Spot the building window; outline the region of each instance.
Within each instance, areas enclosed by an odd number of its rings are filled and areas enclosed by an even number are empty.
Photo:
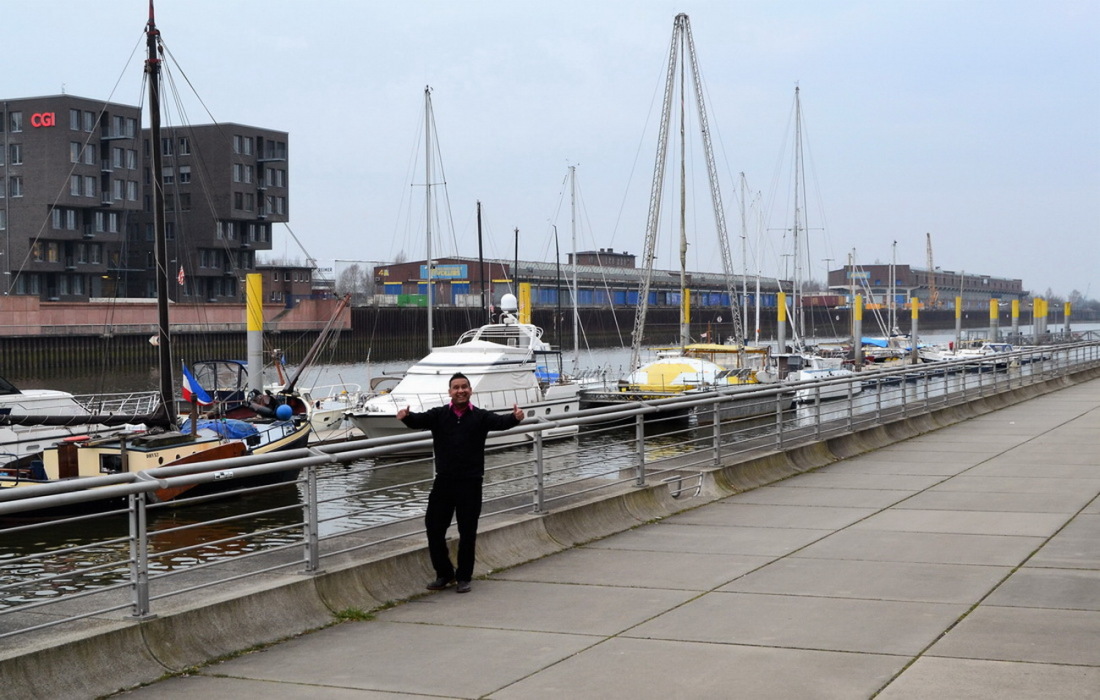
[[[22,126],[23,122],[22,117],[22,112],[9,112],[9,131],[12,133],[22,132]]]
[[[137,126],[137,122],[136,118],[131,118],[126,119],[126,136],[133,138],[136,134]]]
[[[23,197],[23,178],[20,176],[13,176],[9,178],[9,185],[8,192],[11,197]]]
[[[162,183],[166,185],[173,184],[175,181],[175,171],[173,167],[163,167],[162,170]]]
[[[252,183],[254,178],[254,170],[253,166],[249,165],[244,165],[244,183]]]
[[[169,137],[165,137],[167,138],[162,138],[162,155],[167,156],[174,156],[173,139]]]
[[[81,143],[77,142],[70,142],[70,163],[79,163],[82,147]]]
[[[138,183],[135,181],[127,181],[126,185],[127,199],[130,201],[137,201],[138,197]]]
[[[124,149],[118,147],[114,147],[111,149],[112,157],[112,168],[122,168],[123,164]]]
[[[65,210],[66,222],[66,226],[67,230],[77,230],[77,224],[76,220],[77,216],[77,210],[73,209]]]
[[[0,209],[0,231],[6,230],[6,209]]]
[[[10,145],[10,165],[20,165],[23,163],[22,148],[22,144],[16,143]]]
[[[248,155],[253,155],[253,139],[250,137],[243,137],[243,154]]]
[[[116,201],[120,201],[124,199],[124,189],[125,181],[116,178],[111,181],[112,187],[112,199]]]
[[[178,143],[178,151],[179,155],[190,155],[190,148],[189,139],[186,137],[180,137]]]
[[[179,184],[189,184],[191,181],[191,166],[184,165],[179,167]]]
[[[191,211],[191,193],[179,193],[179,207],[180,211]]]
[[[105,231],[105,212],[98,211],[94,213],[94,228],[95,232],[99,233]]]
[[[85,145],[83,152],[83,160],[86,165],[96,165],[96,150],[94,146],[90,145]]]
[[[84,122],[83,126],[85,132],[92,132],[94,129],[96,118],[94,113],[86,110],[83,114]]]
[[[239,192],[235,192],[233,200],[234,202],[234,209],[238,210],[242,210],[244,208],[243,201],[243,193]]]
[[[244,198],[245,202],[244,211],[253,211],[255,207],[255,195],[250,193],[246,193]]]
[[[136,170],[136,150],[132,149],[127,149],[126,154],[126,165],[127,169],[132,170]]]
[[[89,246],[89,262],[92,264],[101,264],[102,260],[102,246],[99,244],[93,244]]]
[[[239,135],[233,135],[232,145],[233,153],[236,154],[240,154],[242,149],[242,137]]]
[[[96,197],[96,184],[94,176],[84,176],[84,196],[89,197]]]
[[[77,109],[70,109],[70,130],[79,131],[81,127],[81,112]]]
[[[233,165],[233,182],[241,182],[242,178],[243,166],[239,163]]]

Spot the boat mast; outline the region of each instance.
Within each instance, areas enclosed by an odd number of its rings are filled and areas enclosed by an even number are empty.
[[[682,353],[690,341],[690,298],[687,286],[686,261],[687,253],[686,212],[686,183],[685,92],[685,84],[684,77],[685,71],[684,50],[683,41],[681,41],[680,52],[680,127],[679,131],[680,139],[680,215],[679,219],[680,229],[679,251],[681,304],[680,315],[680,345]]]
[[[743,319],[742,326],[747,332],[748,324],[748,308],[747,303],[748,297],[747,278],[748,266],[747,243],[747,219],[746,212],[747,204],[746,200],[747,196],[747,183],[745,174],[742,170],[740,174],[740,190],[741,194],[740,201],[741,227],[742,261],[742,307]]]
[[[426,278],[427,336],[429,354],[433,347],[433,279],[432,248],[432,234],[431,230],[432,216],[431,194],[432,180],[431,135],[432,114],[431,109],[430,86],[426,86],[424,91],[425,97],[425,137],[426,203]]]
[[[169,283],[163,187],[160,106],[160,74],[161,66],[157,50],[159,35],[155,22],[153,2],[150,0],[147,28],[147,58],[145,67],[148,83],[150,118],[150,145],[152,157],[152,172],[155,251],[158,321],[158,330],[157,334],[159,383],[161,406],[159,412],[168,425],[175,426],[176,416],[172,378],[172,363],[169,330],[168,295]]]
[[[488,308],[485,297],[485,266],[483,252],[482,220],[481,213],[481,204],[478,199],[477,204],[477,223],[478,245],[479,272],[481,307],[483,312],[487,313],[488,317],[487,322],[491,322],[491,314],[488,313]]]
[[[631,370],[640,367],[641,345],[648,306],[660,213],[672,104],[674,98],[678,48],[690,60],[694,91],[715,219],[716,229],[730,303],[734,335],[739,344],[743,341],[740,313],[733,279],[734,273],[728,242],[720,190],[703,95],[703,89],[688,16],[682,13],[675,18],[667,71],[656,158],[646,230],[645,251],[643,255],[644,268],[632,334]]]
[[[576,166],[570,165],[571,214],[571,231],[573,256],[572,265],[572,290],[573,332],[574,360],[573,371],[576,372],[579,366],[579,321],[578,298],[577,255],[576,220],[576,195],[575,176]]]
[[[793,265],[794,279],[792,289],[792,306],[797,317],[791,319],[796,326],[793,334],[799,343],[804,331],[804,323],[802,299],[802,279],[800,249],[800,230],[801,216],[800,199],[804,185],[802,169],[802,143],[800,101],[799,92],[800,88],[796,85],[795,92],[795,127],[794,202],[793,245]]]

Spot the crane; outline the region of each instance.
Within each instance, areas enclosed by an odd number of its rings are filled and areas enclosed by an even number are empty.
[[[938,308],[939,304],[939,293],[936,284],[936,276],[933,261],[933,251],[931,233],[926,233],[927,260],[928,272],[929,299],[928,303],[930,308]]]

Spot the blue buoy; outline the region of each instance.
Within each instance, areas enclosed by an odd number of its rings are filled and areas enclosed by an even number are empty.
[[[293,409],[289,405],[283,404],[278,406],[275,412],[276,417],[280,420],[290,420],[293,415]]]

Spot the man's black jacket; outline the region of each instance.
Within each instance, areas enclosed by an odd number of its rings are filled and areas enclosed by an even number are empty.
[[[487,432],[506,430],[520,423],[512,413],[500,415],[471,404],[462,417],[458,418],[449,404],[418,413],[410,412],[402,422],[409,428],[432,431],[436,476],[452,477],[471,476],[481,477],[484,473],[484,454]]]

